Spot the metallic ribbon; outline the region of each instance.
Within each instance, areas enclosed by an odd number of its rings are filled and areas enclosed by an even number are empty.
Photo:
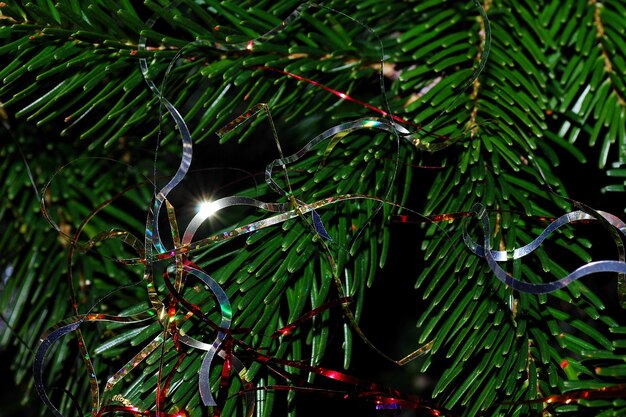
[[[563,278],[549,283],[530,283],[519,280],[502,269],[496,262],[523,257],[538,248],[547,236],[565,224],[580,220],[597,220],[595,216],[579,211],[572,212],[562,216],[553,222],[532,242],[511,252],[501,251],[492,251],[490,237],[492,232],[486,209],[480,204],[475,204],[472,209],[482,224],[484,236],[484,243],[482,247],[476,244],[469,236],[467,230],[464,231],[464,240],[469,249],[478,256],[484,257],[489,267],[499,280],[516,290],[527,293],[536,294],[545,294],[561,289],[581,278],[591,274],[603,272],[614,272],[626,275],[626,262],[620,261],[605,260],[590,262],[578,268]],[[608,222],[626,236],[626,228],[623,222],[617,217],[605,212],[597,212]]]

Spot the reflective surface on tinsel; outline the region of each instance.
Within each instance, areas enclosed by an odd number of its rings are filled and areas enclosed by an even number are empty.
[[[164,400],[176,376],[176,369],[186,354],[182,345],[205,352],[195,382],[204,406],[213,407],[215,415],[219,415],[232,373],[241,381],[241,393],[247,416],[252,416],[256,406],[255,391],[259,389],[248,377],[248,367],[254,363],[277,369],[284,384],[262,387],[267,390],[305,391],[322,396],[332,396],[371,403],[376,409],[416,409],[423,415],[441,416],[455,414],[432,402],[340,371],[271,356],[244,342],[238,335],[248,330],[232,328],[234,311],[227,292],[210,274],[191,260],[193,254],[214,244],[278,226],[292,219],[300,219],[307,227],[311,236],[315,236],[330,267],[338,296],[281,327],[270,336],[275,339],[286,337],[305,322],[330,309],[341,308],[346,321],[368,346],[382,356],[397,364],[404,365],[432,348],[428,342],[400,360],[393,359],[370,342],[358,325],[340,278],[341,272],[328,246],[334,242],[319,213],[330,206],[353,201],[364,201],[401,208],[399,204],[389,200],[389,189],[382,195],[342,194],[307,202],[296,199],[290,185],[287,167],[312,152],[320,143],[336,141],[353,132],[362,130],[384,132],[396,138],[399,146],[408,146],[419,152],[441,151],[451,146],[456,140],[431,133],[392,114],[389,108],[380,109],[320,83],[291,72],[267,66],[258,67],[269,75],[290,77],[375,112],[382,117],[363,117],[336,125],[310,138],[298,152],[284,156],[271,117],[271,108],[259,102],[219,131],[219,135],[232,134],[241,125],[262,114],[268,118],[280,157],[266,164],[265,181],[270,188],[286,201],[268,202],[249,197],[233,195],[208,203],[201,208],[181,232],[174,207],[167,198],[187,175],[193,158],[193,139],[182,115],[149,77],[149,62],[144,58],[139,58],[140,70],[150,90],[173,119],[181,139],[181,159],[176,172],[162,188],[155,189],[147,216],[143,241],[124,230],[103,231],[86,243],[78,243],[84,225],[112,200],[105,203],[88,215],[70,243],[70,259],[76,252],[94,250],[98,243],[108,239],[118,239],[135,250],[136,257],[118,260],[121,265],[144,265],[143,280],[151,307],[144,312],[126,316],[93,313],[99,308],[98,302],[86,314],[80,314],[75,302],[75,315],[57,326],[44,336],[35,354],[33,369],[36,390],[48,409],[57,417],[64,416],[49,399],[44,382],[46,357],[54,345],[62,342],[70,334],[76,334],[91,385],[92,415],[100,416],[112,413],[161,417],[184,417],[188,410],[164,411]],[[178,357],[177,365],[166,371],[160,361],[155,410],[141,410],[121,397],[112,397],[122,405],[102,404],[99,381],[80,332],[89,330],[89,324],[103,321],[121,323],[158,322],[163,330],[106,380],[104,393],[108,393],[149,356],[160,349],[163,358],[169,338]],[[543,294],[563,288],[576,280],[597,272],[615,272],[626,275],[626,264],[620,252],[620,259],[590,262],[557,281],[542,283],[527,283],[504,271],[497,263],[524,257],[539,247],[550,234],[566,224],[583,220],[601,222],[626,235],[626,227],[620,219],[608,213],[577,210],[555,219],[534,241],[512,251],[492,251],[491,238],[493,233],[486,208],[477,203],[471,212],[416,216],[420,221],[445,222],[472,216],[481,221],[483,236],[482,245],[476,242],[466,229],[459,245],[465,244],[477,257],[484,258],[495,277],[515,290],[532,294]],[[235,44],[195,41],[180,49],[171,61],[162,84],[166,86],[169,71],[191,46],[204,46],[223,51],[247,52],[278,34],[311,8],[325,8],[320,5],[305,3],[296,9],[274,28],[258,38]],[[198,230],[212,215],[235,206],[251,206],[266,215],[257,220],[202,238],[196,237]],[[213,322],[202,308],[185,299],[183,292],[190,278],[198,281],[219,308],[220,322]],[[624,386],[619,386],[545,397],[534,402],[562,403],[591,398],[613,398],[624,395]],[[476,69],[462,90],[478,78],[487,61],[491,34],[488,18],[482,7],[476,2],[478,12],[486,29],[485,50]],[[214,339],[206,341],[183,330],[183,324],[194,316],[214,331]],[[223,360],[218,401],[212,393],[210,376],[216,355]],[[343,390],[328,389],[309,382],[299,371],[345,384]],[[166,213],[173,244],[169,248],[162,238],[159,223],[163,209]],[[167,292],[159,292],[154,275],[161,270]],[[50,216],[42,198],[42,208],[45,217],[55,229],[62,231]],[[283,186],[272,175],[281,168],[284,175]],[[143,35],[139,42],[139,53],[146,49],[148,40]],[[381,95],[385,95],[382,73],[383,57],[381,53]],[[153,17],[145,24],[149,29],[155,25],[157,18]],[[409,215],[399,215],[397,221],[409,222]],[[432,136],[433,140],[423,141],[424,134]],[[325,9],[330,13],[341,13],[331,9]]]

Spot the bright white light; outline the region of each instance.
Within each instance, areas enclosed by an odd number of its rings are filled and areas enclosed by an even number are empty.
[[[199,205],[199,209],[198,214],[204,218],[207,218],[211,216],[216,212],[216,208],[214,202],[203,202]]]

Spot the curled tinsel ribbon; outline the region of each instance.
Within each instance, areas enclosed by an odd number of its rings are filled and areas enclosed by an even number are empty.
[[[590,221],[605,222],[626,236],[626,224],[616,216],[602,211],[596,211],[592,214],[578,210],[563,215],[552,222],[536,239],[524,246],[510,251],[495,251],[491,249],[491,238],[492,232],[487,210],[480,204],[475,204],[472,209],[476,216],[481,221],[484,236],[483,245],[477,244],[469,235],[467,229],[464,230],[463,237],[466,245],[475,255],[485,258],[489,267],[499,280],[516,290],[527,293],[536,294],[546,294],[564,288],[573,282],[588,275],[604,272],[614,272],[620,274],[617,293],[622,305],[626,305],[626,289],[622,282],[623,276],[626,272],[626,262],[622,259],[618,261],[610,260],[593,261],[581,266],[564,277],[553,282],[541,283],[532,283],[521,281],[505,271],[499,266],[498,262],[521,258],[531,253],[539,247],[547,237],[559,228],[570,223],[583,220]]]

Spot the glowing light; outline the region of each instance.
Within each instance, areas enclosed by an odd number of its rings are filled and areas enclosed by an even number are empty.
[[[214,203],[212,202],[205,202],[207,201],[200,203],[198,212],[202,217],[206,218],[212,216],[217,210]]]

